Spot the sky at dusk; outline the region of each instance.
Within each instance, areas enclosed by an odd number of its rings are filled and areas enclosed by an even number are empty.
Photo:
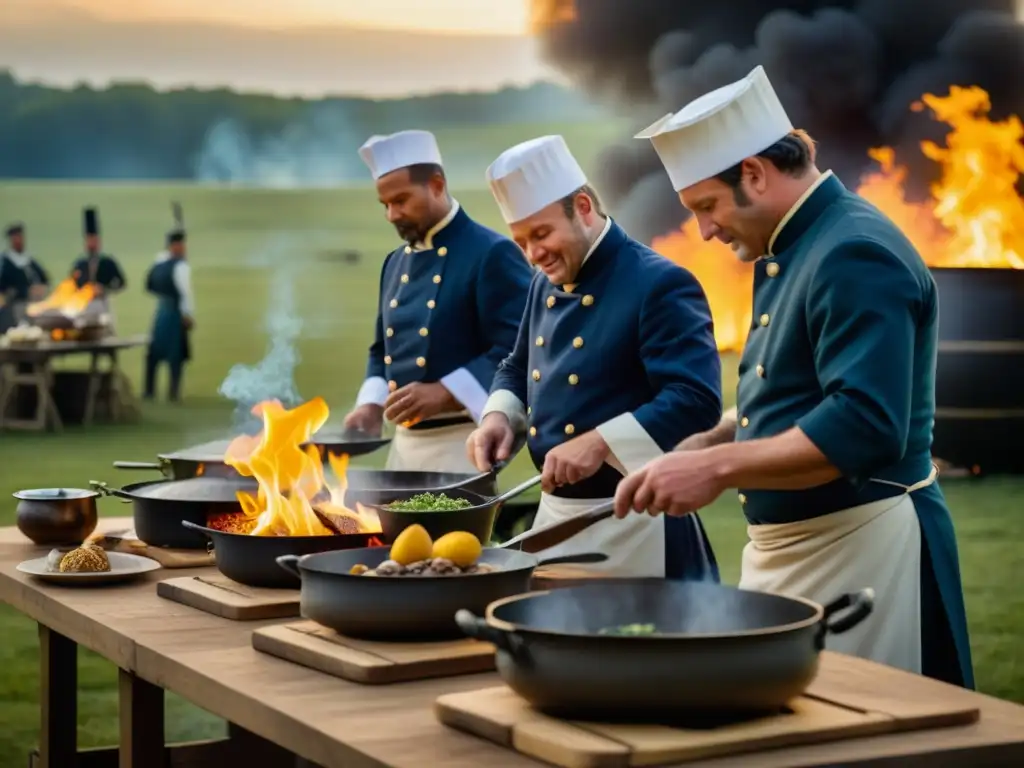
[[[317,96],[334,93],[389,96],[440,90],[489,89],[507,84],[522,85],[541,79],[559,79],[540,59],[534,41],[528,36],[529,0],[181,0],[2,0],[0,12],[0,68],[11,68],[19,78],[68,85],[81,81],[103,86],[112,80],[147,80],[159,87],[225,85],[249,91],[269,91],[283,95]]]

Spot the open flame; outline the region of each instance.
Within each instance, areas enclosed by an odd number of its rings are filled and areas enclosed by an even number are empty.
[[[932,199],[922,204],[906,202],[904,191],[907,170],[894,162],[895,152],[887,146],[869,152],[880,168],[863,178],[856,191],[888,215],[913,243],[929,267],[975,267],[1024,269],[1024,201],[1015,189],[1024,168],[1024,125],[1016,115],[995,123],[987,117],[991,107],[988,93],[978,87],[953,87],[945,98],[926,93],[911,109],[919,112],[927,106],[935,118],[952,126],[943,148],[931,142],[921,142],[922,153],[941,167],[940,179],[930,187]],[[751,324],[752,266],[738,262],[728,248],[718,241],[703,242],[695,220],[689,219],[678,232],[656,239],[651,247],[690,270],[704,286],[714,319],[716,339],[720,351],[741,351]]]
[[[575,0],[530,0],[529,11],[529,27],[531,34],[538,35],[555,26],[575,22],[577,15]]]
[[[278,401],[263,402],[253,408],[253,414],[263,418],[263,430],[255,436],[241,435],[232,440],[226,451],[225,462],[244,476],[256,478],[259,488],[256,496],[244,491],[237,492],[245,517],[257,520],[249,535],[278,536],[333,535],[333,531],[322,523],[313,508],[336,522],[343,531],[353,533],[378,533],[382,529],[375,513],[362,507],[357,511],[349,510],[344,503],[348,455],[327,456],[336,479],[333,484],[328,483],[318,448],[308,442],[328,419],[329,410],[325,401],[318,397],[287,411]]]
[[[87,284],[79,289],[74,279],[68,278],[57,285],[47,298],[37,302],[30,303],[26,308],[26,314],[31,317],[36,317],[47,311],[54,310],[70,317],[74,317],[82,313],[89,306],[96,296],[93,284]]]

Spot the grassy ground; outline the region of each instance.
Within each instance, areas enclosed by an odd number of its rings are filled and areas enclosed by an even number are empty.
[[[28,223],[30,247],[54,273],[63,273],[77,253],[79,210],[83,204],[99,204],[107,245],[127,270],[129,290],[117,300],[116,313],[122,333],[146,332],[152,303],[141,290],[142,277],[168,224],[169,200],[182,200],[190,232],[198,318],[183,405],[147,404],[140,425],[70,429],[63,435],[0,434],[0,525],[14,524],[14,503],[9,494],[22,487],[83,486],[92,478],[122,484],[149,476],[112,470],[115,459],[147,460],[155,454],[226,435],[232,404],[216,393],[228,370],[236,363],[254,364],[264,356],[268,341],[264,323],[269,309],[281,308],[280,289],[291,285],[295,312],[303,321],[296,381],[302,396],[324,395],[337,417],[349,409],[362,375],[373,310],[380,259],[394,241],[370,190],[299,192],[127,186],[0,184],[0,219],[21,218]],[[990,479],[943,483],[957,522],[979,686],[987,693],[1024,702],[1024,667],[1017,640],[1024,631],[1024,595],[1013,585],[1024,564],[1024,522],[1018,508],[1024,481]],[[38,736],[38,651],[34,624],[7,607],[0,605],[0,766],[20,766]],[[85,651],[80,655],[79,742],[83,747],[116,743],[116,669]],[[745,532],[735,500],[725,497],[703,515],[728,581],[735,584]],[[175,739],[208,737],[222,732],[220,721],[175,698],[168,709],[169,735]],[[493,202],[482,189],[456,192],[471,214],[491,226],[501,226]],[[465,136],[488,151],[539,132],[536,126],[513,127],[500,137]],[[605,136],[589,127],[583,136],[566,135],[585,159]],[[133,351],[123,362],[138,387],[142,354]],[[350,248],[363,253],[359,264],[347,264],[331,255]],[[531,470],[519,459],[503,480],[507,484]],[[102,514],[124,514],[120,504],[103,501]],[[727,360],[726,395],[731,401],[733,360]]]

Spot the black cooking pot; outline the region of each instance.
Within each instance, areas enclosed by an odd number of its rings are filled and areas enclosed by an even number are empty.
[[[374,568],[390,557],[390,547],[374,547],[354,550],[328,552],[302,556],[286,555],[277,559],[279,565],[301,579],[300,605],[302,616],[350,637],[401,641],[455,638],[462,634],[453,617],[460,608],[482,611],[493,601],[528,590],[534,569],[541,565],[570,562],[574,563],[601,562],[607,559],[605,554],[583,553],[542,560],[536,556],[514,550],[484,549],[479,561],[495,566],[497,570],[488,573],[440,576],[399,576],[387,577],[354,575],[349,572],[355,564]]]
[[[488,605],[484,620],[463,609],[455,617],[465,635],[495,644],[497,670],[509,687],[535,707],[554,716],[579,719],[646,719],[661,722],[677,717],[754,714],[776,711],[805,690],[817,673],[819,652],[825,647],[826,634],[851,630],[872,612],[873,591],[843,595],[825,607],[807,600],[739,589],[711,583],[647,579],[623,579],[608,582],[512,596]],[[633,624],[653,625],[656,634],[629,636],[600,633],[604,630]],[[843,617],[834,616],[845,608],[852,609]]]
[[[248,478],[197,477],[185,480],[157,481],[130,484],[118,489],[109,488],[104,482],[90,481],[90,486],[101,494],[118,497],[133,504],[133,517],[135,532],[139,539],[153,547],[187,549],[208,549],[208,539],[201,533],[182,527],[182,521],[186,520],[198,526],[208,527],[210,521],[223,515],[242,514],[242,507],[236,495],[241,490],[256,496],[259,484]]]
[[[16,523],[19,530],[37,545],[60,545],[81,544],[95,529],[98,522],[96,499],[99,495],[97,491],[69,488],[35,489],[17,491],[12,495],[19,500],[16,509]]]
[[[338,535],[284,536],[258,536],[216,530],[195,524],[189,521],[182,521],[181,525],[208,538],[212,543],[218,570],[232,580],[253,587],[298,589],[302,581],[292,572],[281,568],[276,560],[283,555],[299,556],[322,552],[368,546],[375,535],[370,532]]]

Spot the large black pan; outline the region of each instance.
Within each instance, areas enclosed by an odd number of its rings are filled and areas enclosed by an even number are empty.
[[[493,565],[498,569],[488,573],[447,576],[366,576],[350,574],[351,567],[360,564],[373,568],[390,558],[390,547],[375,547],[300,556],[288,555],[278,558],[279,565],[301,579],[300,606],[302,616],[347,636],[371,639],[403,641],[454,638],[462,634],[453,616],[460,607],[482,612],[493,601],[529,590],[531,576],[537,566],[559,563],[603,562],[608,556],[597,553],[581,553],[543,560],[527,553],[498,549],[484,549],[479,561]]]
[[[242,513],[242,507],[236,496],[239,490],[255,495],[259,490],[255,480],[244,478],[197,477],[185,480],[153,481],[130,484],[118,489],[109,487],[103,482],[90,481],[90,487],[104,495],[115,496],[132,503],[135,532],[139,539],[152,546],[164,548],[206,549],[209,541],[200,533],[182,527],[183,519],[205,527],[216,517]]]
[[[328,551],[367,547],[376,535],[371,533],[357,533],[338,535],[283,536],[258,536],[215,530],[184,520],[181,524],[186,528],[200,533],[212,542],[218,570],[232,580],[254,587],[296,589],[300,587],[300,579],[292,572],[281,568],[276,560],[283,555],[299,556]]]
[[[557,716],[580,719],[656,719],[659,723],[677,717],[740,715],[776,711],[805,690],[817,673],[819,652],[824,648],[826,635],[848,631],[869,615],[873,606],[873,591],[844,595],[824,607],[810,601],[707,583],[648,579],[627,579],[514,596],[489,605],[483,620],[469,610],[460,610],[455,619],[466,635],[496,644],[496,668],[508,686],[538,709]],[[633,636],[602,635],[601,630],[632,624],[653,624],[658,634]],[[844,608],[852,608],[844,617],[832,617]]]
[[[121,469],[158,471],[171,479],[186,479],[201,476],[239,477],[237,470],[225,462],[225,457],[230,441],[220,440],[157,456],[158,462],[115,461],[113,467]],[[317,432],[308,443],[316,446],[322,461],[326,461],[328,454],[339,455],[346,454],[353,457],[369,454],[388,444],[392,438],[374,437],[356,432],[328,432]]]

